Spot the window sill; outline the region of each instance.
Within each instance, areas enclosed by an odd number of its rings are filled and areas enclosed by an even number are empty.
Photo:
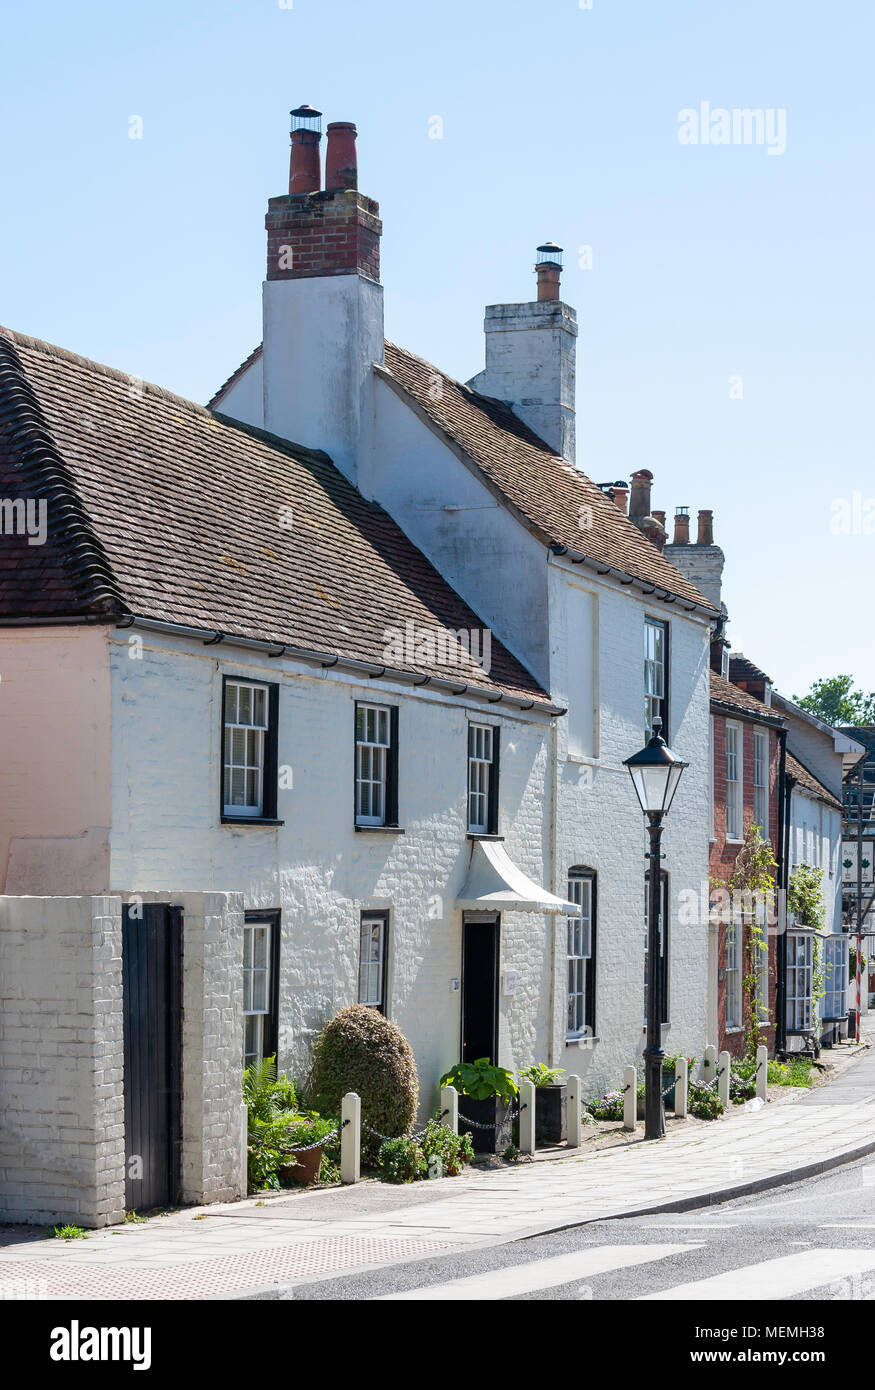
[[[566,1037],[565,1044],[566,1048],[575,1047],[584,1048],[591,1044],[598,1043],[600,1039],[597,1035],[579,1036]]]
[[[467,838],[472,841],[502,841],[506,838],[504,836],[496,833],[484,832],[474,832],[469,830],[467,833]]]
[[[222,824],[238,826],[272,827],[281,826],[285,824],[284,820],[275,818],[263,817],[237,817],[222,814],[220,818]]]
[[[402,835],[406,833],[405,829],[397,826],[381,825],[355,825],[354,828],[355,833],[370,833],[396,835]]]
[[[726,1026],[724,1030],[726,1035],[734,1035],[743,1033],[744,1030],[742,1025],[735,1026]]]

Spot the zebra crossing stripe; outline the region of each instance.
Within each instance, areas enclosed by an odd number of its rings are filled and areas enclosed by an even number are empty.
[[[636,1301],[725,1300],[755,1301],[788,1298],[875,1268],[875,1250],[822,1249],[814,1248],[791,1255],[753,1264],[642,1296]]]
[[[702,1248],[703,1242],[678,1244],[608,1245],[456,1279],[443,1283],[381,1296],[373,1301],[451,1301],[498,1300],[567,1284],[612,1271],[663,1259]]]

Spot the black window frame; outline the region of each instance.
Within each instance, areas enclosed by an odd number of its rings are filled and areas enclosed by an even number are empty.
[[[662,1000],[662,1026],[670,1025],[670,978],[671,944],[669,907],[670,903],[669,874],[667,870],[660,868],[662,895],[660,919],[663,947],[660,966],[660,992]],[[647,917],[649,902],[650,869],[645,871],[644,923],[645,927],[645,971],[649,968],[647,943],[649,935]],[[645,1028],[647,1015],[647,975],[645,972],[644,1003]]]
[[[355,699],[353,707],[353,824],[356,832],[376,832],[400,829],[399,810],[399,706],[376,700]],[[383,822],[378,824],[359,823],[357,807],[358,755],[358,741],[357,737],[358,713],[360,707],[387,710],[389,714],[389,745],[387,749],[386,768],[385,809]]]
[[[390,909],[361,908],[359,916],[359,948],[356,995],[358,1004],[374,1008],[384,1016],[388,1018],[388,995],[390,936]],[[383,943],[380,986],[381,999],[379,1004],[368,1003],[360,999],[361,959],[361,933],[366,919],[380,919],[382,925]]]
[[[262,1057],[276,1057],[278,1067],[279,999],[279,978],[281,951],[281,908],[273,909],[244,909],[244,925],[268,924],[270,928],[270,949],[269,953],[270,969],[268,1011],[265,1017],[262,1038]]]
[[[219,814],[221,823],[239,826],[283,825],[283,821],[277,817],[278,804],[279,683],[262,680],[248,675],[229,672],[222,675],[219,775]],[[256,816],[234,815],[226,812],[224,794],[225,730],[227,687],[230,683],[262,687],[268,691],[268,726],[266,731],[264,761],[262,777],[262,812]]]
[[[499,799],[501,726],[482,719],[472,718],[466,722],[465,802],[466,827],[468,836],[473,839],[494,838],[499,837]],[[489,766],[489,784],[487,796],[487,818],[485,831],[472,829],[471,816],[470,763],[470,730],[472,725],[490,729],[492,736],[491,744],[492,754]]]
[[[664,694],[658,701],[659,707],[658,717],[662,720],[661,735],[666,742],[670,744],[670,653],[671,649],[670,636],[670,623],[666,620],[645,613],[645,649],[644,658],[646,671],[647,652],[646,631],[648,626],[661,628],[663,635],[663,676]],[[645,736],[649,738],[652,728],[652,715],[650,724],[645,729]],[[650,698],[645,690],[645,703]]]
[[[590,884],[590,939],[591,947],[586,969],[584,991],[584,1031],[578,1034],[568,1033],[566,1007],[566,1042],[571,1043],[596,1038],[596,987],[598,936],[598,875],[596,870],[585,865],[575,865],[569,868],[567,875],[568,880],[574,879],[587,880]]]

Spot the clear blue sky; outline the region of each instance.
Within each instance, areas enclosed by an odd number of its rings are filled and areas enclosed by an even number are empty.
[[[533,248],[548,236],[567,248],[563,293],[581,318],[578,364],[578,460],[595,481],[619,478],[644,465],[655,473],[654,506],[714,507],[734,639],[790,695],[818,676],[847,671],[874,690],[873,589],[875,534],[831,534],[832,502],[875,497],[873,454],[872,102],[873,8],[869,0],[593,0],[589,10],[574,0],[293,0],[153,0],[65,5],[56,2],[7,10],[0,73],[4,166],[0,251],[0,321],[204,401],[259,340],[266,199],[286,189],[289,108],[305,101],[359,125],[360,188],[381,203],[387,334],[463,379],[482,366],[482,306],[534,297]],[[764,147],[681,145],[677,113],[705,100],[714,108],[759,107],[786,110],[786,153],[772,157]],[[729,400],[729,377],[742,376],[743,400]],[[593,269],[577,266],[581,245],[593,247]],[[129,139],[130,116],[143,120],[143,140]],[[429,139],[429,118],[444,122],[444,139]]]

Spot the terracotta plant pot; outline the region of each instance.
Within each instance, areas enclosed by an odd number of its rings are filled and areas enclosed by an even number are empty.
[[[278,1172],[282,1184],[306,1185],[318,1179],[323,1149],[320,1145],[294,1155],[296,1162],[292,1165],[280,1168]]]

